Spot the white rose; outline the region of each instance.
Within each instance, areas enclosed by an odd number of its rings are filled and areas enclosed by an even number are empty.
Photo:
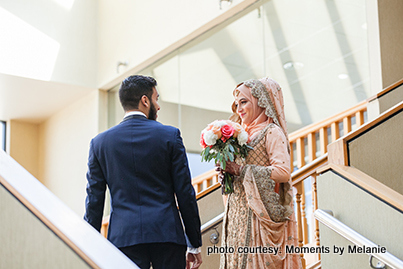
[[[217,135],[213,133],[214,132],[210,130],[205,132],[204,133],[204,140],[207,145],[210,146],[215,144],[217,139],[218,139],[218,136]]]
[[[248,135],[246,131],[241,131],[238,136],[237,139],[238,137],[238,141],[239,145],[243,146],[244,145],[247,143],[248,139]]]
[[[213,125],[221,127],[228,124],[227,123],[227,122],[223,120],[217,120],[213,122]]]

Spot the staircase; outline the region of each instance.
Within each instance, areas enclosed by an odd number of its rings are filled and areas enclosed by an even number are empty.
[[[323,211],[319,211],[314,219],[314,213],[318,208],[327,209],[337,208],[336,218],[344,215],[344,211],[349,211],[349,205],[343,197],[343,206],[334,206],[339,194],[332,194],[332,188],[327,187],[327,175],[338,175],[346,181],[352,182],[354,187],[364,190],[372,195],[368,201],[355,203],[357,208],[366,208],[365,214],[369,215],[370,209],[365,207],[369,203],[379,200],[383,202],[376,208],[381,211],[386,210],[393,211],[389,214],[395,222],[393,234],[399,234],[398,240],[394,240],[393,236],[389,237],[391,241],[399,243],[389,243],[383,240],[375,242],[385,242],[385,247],[392,246],[395,251],[376,258],[383,261],[378,268],[399,268],[402,257],[395,253],[403,253],[400,232],[403,221],[403,188],[401,183],[403,179],[390,183],[389,176],[383,177],[381,173],[396,172],[403,162],[401,151],[403,147],[403,141],[398,134],[403,130],[403,103],[398,104],[375,119],[368,122],[367,105],[375,100],[389,104],[396,104],[400,100],[391,100],[397,91],[403,92],[403,79],[385,89],[375,97],[362,102],[351,108],[325,120],[308,126],[288,135],[291,146],[292,174],[292,182],[296,191],[295,200],[295,208],[298,226],[299,247],[329,247],[330,251],[341,239],[328,232],[324,224],[319,224],[318,218],[323,221]],[[220,185],[215,171],[211,170],[193,179],[192,184],[196,191],[202,224],[203,242],[203,263],[202,268],[219,268],[219,255],[207,255],[207,247],[220,246],[220,236],[224,208],[221,195]],[[336,260],[335,255],[324,253],[317,252],[313,253],[300,253],[304,268],[376,268],[369,265],[367,254],[352,255],[339,255],[342,259]],[[380,126],[388,136],[376,150],[365,145],[376,144],[379,139],[374,131],[372,137],[364,134]],[[393,153],[393,162],[381,161],[386,155],[382,153],[382,148],[387,145],[386,153]],[[352,241],[348,243],[341,240],[346,248],[357,249],[359,243]],[[351,223],[359,222],[357,212],[351,216]],[[330,217],[331,225],[340,221],[333,217]],[[106,218],[103,227],[104,235],[108,223]],[[374,266],[374,255],[370,255],[370,262]],[[372,177],[359,169],[371,171]],[[382,267],[383,264],[391,264],[395,267]],[[366,223],[372,223],[371,218],[365,218]],[[401,113],[402,122],[395,120],[400,118]],[[387,169],[379,170],[382,165]],[[319,178],[321,183],[319,189],[318,184]],[[362,237],[358,231],[354,233]],[[382,229],[389,230],[385,225]],[[377,154],[382,157],[374,158]],[[358,166],[358,169],[351,166]],[[392,98],[388,98],[389,93]],[[372,227],[372,231],[377,230]]]

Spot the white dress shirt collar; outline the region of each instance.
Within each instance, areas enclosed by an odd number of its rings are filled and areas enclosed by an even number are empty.
[[[143,112],[139,111],[129,111],[131,112],[127,112],[124,117],[123,119],[124,119],[129,116],[135,115],[139,115],[143,116],[147,118],[145,114]]]

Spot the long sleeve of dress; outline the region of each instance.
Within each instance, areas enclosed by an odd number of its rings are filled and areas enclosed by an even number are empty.
[[[288,182],[290,178],[290,155],[288,152],[288,143],[286,138],[284,134],[279,127],[274,127],[268,129],[266,133],[266,148],[267,154],[269,158],[269,164],[268,168],[271,169],[271,174],[270,178],[274,180],[275,182],[280,183]]]
[[[253,149],[248,156],[246,164],[242,170],[241,179],[243,179],[243,184],[247,193],[249,192],[249,203],[252,209],[255,207],[260,209],[258,214],[269,214],[272,220],[277,222],[285,220],[292,212],[288,205],[291,201],[286,193],[289,189],[290,171],[290,157],[288,152],[287,141],[283,133],[279,127],[273,124],[269,124],[265,129],[260,138],[256,139],[255,145],[251,145],[255,148]],[[284,184],[288,186],[284,193]],[[267,212],[261,212],[264,208]]]

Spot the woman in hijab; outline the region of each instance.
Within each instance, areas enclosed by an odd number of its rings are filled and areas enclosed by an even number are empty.
[[[302,268],[299,254],[286,254],[286,246],[298,245],[295,216],[293,212],[292,193],[290,174],[290,158],[286,124],[284,113],[283,98],[281,89],[277,82],[269,78],[264,78],[259,80],[249,80],[239,84],[233,93],[235,100],[233,104],[234,115],[230,119],[241,123],[249,135],[249,145],[253,147],[244,161],[237,157],[236,162],[228,162],[225,171],[236,176],[234,182],[234,192],[226,196],[225,215],[223,225],[222,243],[229,251],[221,255],[220,268],[264,268],[287,269]]]

